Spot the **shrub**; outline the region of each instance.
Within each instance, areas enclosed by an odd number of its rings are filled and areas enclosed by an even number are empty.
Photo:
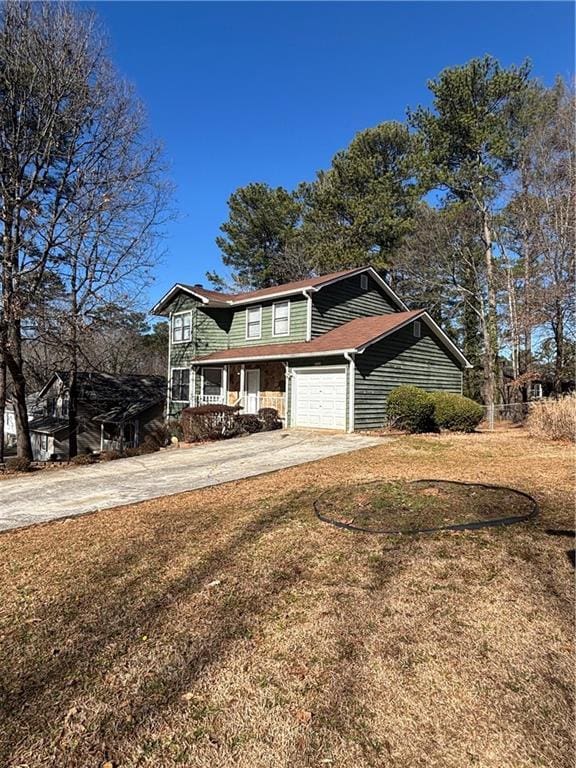
[[[139,447],[130,447],[126,449],[125,448],[124,454],[127,458],[134,457],[141,455],[141,448]]]
[[[29,459],[22,457],[10,457],[5,461],[6,470],[10,472],[27,472],[31,471],[31,463]]]
[[[281,428],[282,424],[278,416],[278,412],[275,408],[265,407],[258,410],[258,417],[262,423],[264,431],[269,431]]]
[[[148,442],[157,446],[158,449],[168,445],[171,435],[169,426],[165,424],[156,424],[148,429],[145,436],[144,442]]]
[[[530,434],[535,437],[554,440],[576,441],[576,392],[557,399],[550,399],[538,401],[532,404],[526,424]]]
[[[181,414],[181,425],[184,441],[189,442],[227,438],[237,434],[239,429],[238,416],[239,407],[235,406],[221,405],[206,405],[184,409]]]
[[[76,465],[82,466],[92,464],[95,462],[95,457],[90,453],[82,453],[70,458],[70,462]]]
[[[255,414],[241,414],[236,417],[236,421],[239,427],[239,430],[244,433],[251,434],[261,431],[264,427],[262,420]]]
[[[103,461],[110,461],[117,460],[123,458],[123,454],[119,451],[115,450],[108,450],[110,451],[105,451],[100,454],[100,459]]]
[[[142,443],[138,446],[139,454],[142,455],[153,453],[159,451],[160,446],[155,438],[150,436],[146,436]]]
[[[434,408],[434,419],[438,427],[452,431],[473,432],[484,417],[484,408],[476,402],[459,394],[438,391],[430,393]]]
[[[434,431],[435,427],[434,416],[434,403],[429,393],[415,386],[409,385],[403,385],[394,389],[388,397],[387,410],[387,415],[390,426],[396,427],[412,433]]]

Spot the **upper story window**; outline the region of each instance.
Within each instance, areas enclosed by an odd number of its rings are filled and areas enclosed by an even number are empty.
[[[180,313],[173,316],[172,323],[172,341],[175,343],[188,342],[191,338],[191,315],[190,311],[185,313]]]
[[[273,304],[273,336],[287,336],[290,332],[290,301],[283,301]]]
[[[186,368],[187,369],[172,369],[171,394],[171,400],[178,402],[190,402],[190,370]]]
[[[368,279],[368,275],[366,274],[362,274],[360,278],[361,285],[361,289],[364,290],[368,290],[368,284],[369,286]]]
[[[246,311],[246,339],[260,339],[262,334],[262,309],[261,305],[256,307],[248,307]]]
[[[421,337],[421,322],[417,320],[415,320],[413,326],[413,335],[416,339]]]

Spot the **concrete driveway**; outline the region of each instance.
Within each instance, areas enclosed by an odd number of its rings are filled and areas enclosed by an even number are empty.
[[[42,472],[26,477],[0,481],[0,531],[178,493],[240,479],[379,444],[385,439],[354,434],[324,434],[320,432],[282,430],[180,449],[174,449],[148,455],[90,466]]]

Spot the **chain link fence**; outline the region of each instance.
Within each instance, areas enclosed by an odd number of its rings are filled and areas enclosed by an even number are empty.
[[[524,422],[533,403],[527,402],[518,403],[500,404],[489,406],[484,406],[486,421],[490,430],[494,430],[496,423],[508,423],[519,424]]]

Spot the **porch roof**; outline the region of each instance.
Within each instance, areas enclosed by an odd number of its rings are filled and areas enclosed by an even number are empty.
[[[296,357],[313,357],[356,352],[361,352],[366,347],[407,324],[415,318],[426,315],[424,310],[410,311],[355,319],[336,328],[309,342],[283,343],[250,346],[217,351],[195,360],[194,363],[227,363],[260,360],[288,359]]]
[[[47,416],[35,419],[29,422],[29,430],[32,432],[36,432],[44,434],[52,435],[69,430],[69,424],[67,420],[54,417]]]

